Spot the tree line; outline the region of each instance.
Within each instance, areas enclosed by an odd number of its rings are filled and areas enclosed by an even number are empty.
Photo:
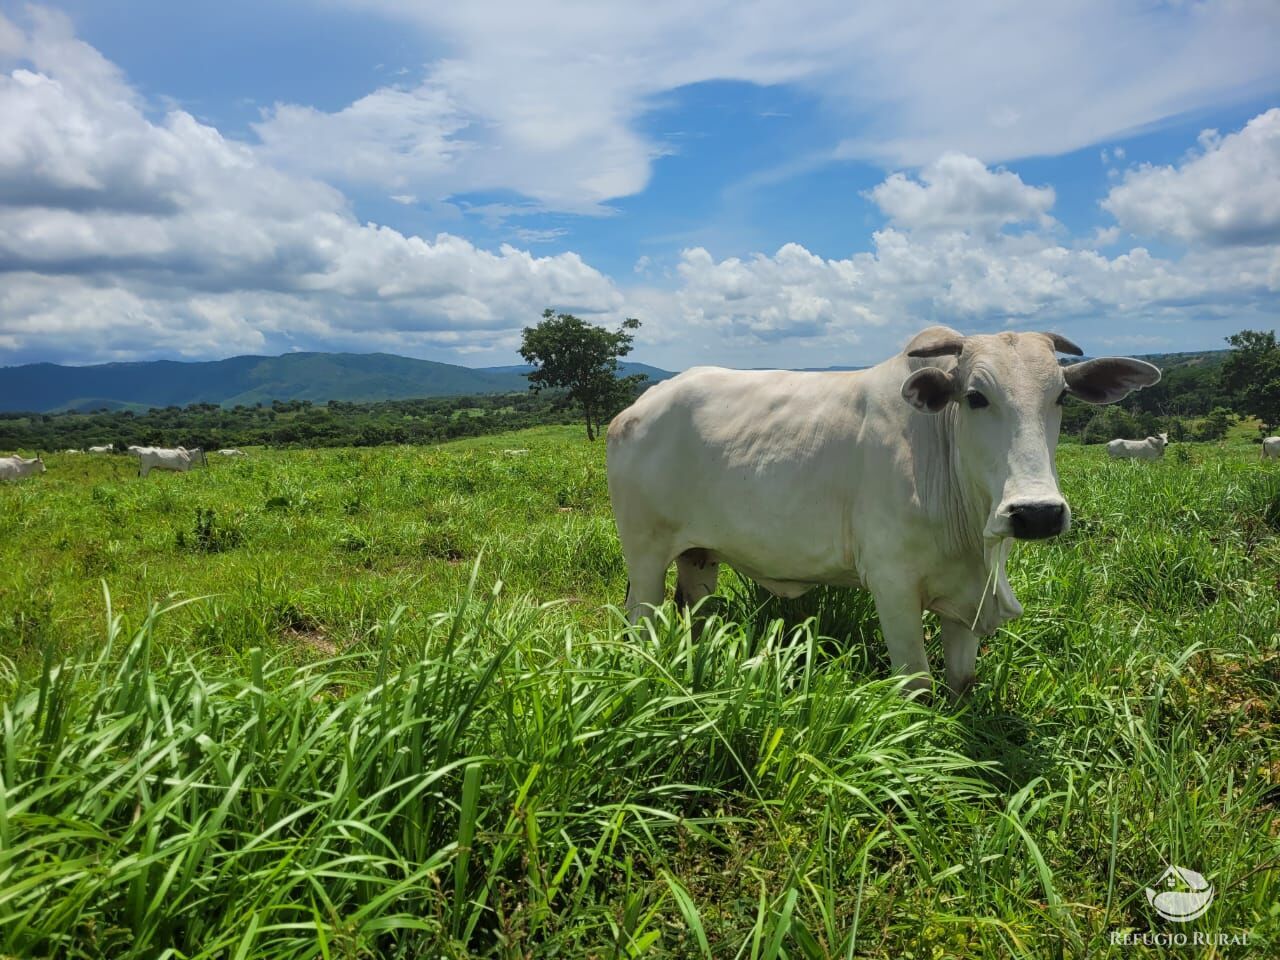
[[[1222,438],[1234,422],[1245,417],[1259,420],[1260,435],[1270,435],[1280,428],[1280,350],[1274,330],[1264,332],[1245,330],[1226,338],[1230,351],[1184,356],[1151,357],[1163,370],[1160,383],[1134,393],[1116,405],[1101,408],[1083,404],[1067,404],[1064,409],[1062,434],[1085,443],[1101,443],[1117,437],[1139,438],[1166,431],[1173,440],[1211,441]]]
[[[525,393],[424,398],[363,403],[336,401],[317,403],[304,399],[226,408],[206,403],[156,408],[143,412],[102,410],[88,413],[0,413],[0,450],[53,451],[113,443],[119,452],[132,444],[172,447],[180,445],[207,449],[249,446],[298,447],[373,446],[391,444],[428,444],[548,424],[569,424],[578,416],[564,391],[539,394]]]

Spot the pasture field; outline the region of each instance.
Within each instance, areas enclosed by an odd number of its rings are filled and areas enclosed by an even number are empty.
[[[434,447],[268,451],[140,481],[127,457],[49,456],[47,474],[0,490],[0,957],[582,957],[903,958],[1280,956],[1280,470],[1245,442],[1175,445],[1162,462],[1109,462],[1102,447],[1060,449],[1061,482],[1076,517],[1068,536],[1014,548],[1010,578],[1027,612],[983,645],[975,695],[958,709],[901,698],[866,594],[828,590],[781,602],[726,573],[699,640],[671,609],[654,625],[626,629],[618,613],[626,579],[606,497],[603,443],[587,444],[578,428],[545,428]],[[1159,920],[1143,893],[1174,863],[1205,874],[1216,890],[1208,912],[1186,925]],[[1112,941],[1155,933],[1225,941],[1186,949]]]

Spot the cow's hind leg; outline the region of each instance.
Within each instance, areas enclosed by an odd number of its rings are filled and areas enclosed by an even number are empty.
[[[706,549],[695,548],[685,551],[676,558],[677,578],[675,600],[677,606],[689,610],[695,607],[706,597],[714,593],[717,587],[719,564]]]
[[[665,578],[670,559],[657,554],[646,554],[637,556],[628,555],[627,560],[629,579],[626,603],[626,609],[630,622],[635,623],[651,614],[652,609],[661,605],[665,596]]]

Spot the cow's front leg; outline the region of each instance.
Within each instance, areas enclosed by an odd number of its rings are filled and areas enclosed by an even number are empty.
[[[944,653],[948,691],[953,703],[968,694],[974,684],[976,669],[976,658],[979,640],[976,634],[964,622],[940,616],[941,637]]]
[[[895,584],[884,588],[872,590],[882,631],[894,670],[898,674],[911,676],[906,689],[931,692],[932,684],[928,660],[923,641],[922,606],[918,591],[906,590]]]

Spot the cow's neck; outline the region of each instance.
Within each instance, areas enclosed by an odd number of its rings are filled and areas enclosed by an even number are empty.
[[[940,488],[930,492],[926,502],[934,505],[941,515],[934,518],[946,532],[944,548],[948,555],[975,557],[982,557],[984,568],[989,567],[991,551],[982,534],[991,507],[982,490],[967,480],[960,461],[960,452],[956,437],[957,404],[950,404],[934,418],[945,455],[938,460],[943,466],[935,475]]]
[[[929,492],[927,499],[939,512],[933,518],[945,533],[942,547],[945,555],[969,569],[973,575],[973,613],[964,615],[980,636],[989,634],[1005,622],[1020,615],[1022,610],[1008,581],[1005,567],[1010,543],[1002,539],[985,539],[983,533],[991,507],[989,496],[978,486],[967,480],[960,461],[960,450],[956,438],[957,405],[952,404],[935,418],[945,456],[938,458],[943,467],[934,474],[941,488]]]

